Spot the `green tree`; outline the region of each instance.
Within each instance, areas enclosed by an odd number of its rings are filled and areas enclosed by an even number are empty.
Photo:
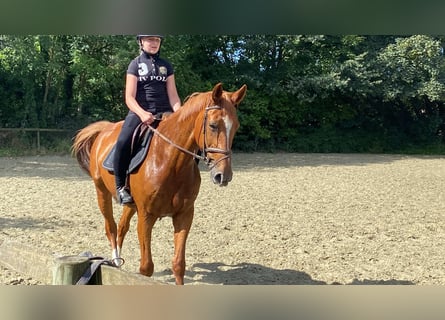
[[[168,35],[161,48],[161,55],[170,60],[174,66],[178,91],[182,99],[193,92],[210,90],[217,82],[222,82],[227,90],[237,89],[245,82],[248,86],[248,93],[239,110],[240,127],[233,147],[243,150],[279,150],[313,152],[374,152],[395,151],[412,147],[443,143],[445,127],[444,90],[445,73],[442,44],[445,38],[420,35],[407,36],[313,35]],[[36,35],[24,36],[2,35],[0,39],[0,127],[27,127],[80,128],[93,121],[105,119],[113,121],[122,119],[127,112],[123,97],[127,64],[140,52],[134,36],[58,35]]]
[[[444,119],[440,111],[443,107],[445,88],[442,81],[443,60],[440,42],[428,36],[419,35],[399,38],[380,52],[377,61],[382,80],[380,88],[376,92],[381,94],[382,102],[382,107],[379,111],[384,115],[384,126],[388,133],[396,137],[395,142],[401,144],[435,143],[440,137],[437,135],[439,127],[443,126]]]

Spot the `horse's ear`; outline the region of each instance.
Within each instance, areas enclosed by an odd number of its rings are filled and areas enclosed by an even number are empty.
[[[241,88],[232,94],[231,99],[234,105],[236,106],[240,105],[239,104],[244,98],[246,94],[247,89],[247,85],[245,83]]]
[[[222,97],[223,91],[222,87],[222,83],[219,83],[215,85],[212,92],[212,96],[213,100],[215,103],[219,103],[219,102]]]

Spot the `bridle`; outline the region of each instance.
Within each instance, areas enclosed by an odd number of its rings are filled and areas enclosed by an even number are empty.
[[[218,163],[226,159],[231,157],[232,153],[231,149],[224,149],[211,147],[207,147],[207,126],[208,112],[211,110],[222,110],[223,108],[217,105],[209,106],[205,108],[204,118],[201,130],[203,131],[204,138],[203,154],[195,153],[188,150],[177,144],[157,130],[157,129],[152,126],[147,124],[148,128],[168,143],[185,153],[190,155],[194,158],[202,161],[208,166],[210,170],[214,168]],[[219,153],[225,155],[216,161],[208,157],[208,153]],[[157,120],[162,120],[162,118],[156,117]]]
[[[232,153],[233,152],[229,149],[224,149],[208,147],[206,142],[207,140],[207,125],[206,127],[207,121],[208,111],[213,110],[220,110],[223,108],[220,106],[217,105],[213,106],[209,106],[205,108],[205,110],[202,130],[203,130],[204,139],[203,152],[203,156],[205,160],[205,162],[211,169],[215,166],[220,162],[226,159],[231,157]],[[208,152],[213,153],[219,153],[225,155],[218,160],[211,163],[211,160],[207,155]]]

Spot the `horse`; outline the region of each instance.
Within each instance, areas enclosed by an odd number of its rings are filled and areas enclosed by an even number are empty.
[[[122,266],[121,250],[125,236],[130,226],[131,219],[137,211],[137,232],[140,249],[140,261],[139,270],[140,274],[150,277],[154,270],[151,249],[152,228],[157,220],[163,217],[171,217],[174,230],[174,255],[172,261],[172,271],[177,285],[183,285],[186,265],[185,256],[186,242],[192,223],[195,209],[194,204],[200,190],[201,178],[198,164],[200,159],[208,165],[212,182],[220,186],[227,186],[232,179],[232,145],[235,134],[240,126],[236,110],[246,94],[247,88],[245,84],[233,92],[223,90],[222,84],[218,83],[209,92],[198,92],[189,96],[179,110],[163,118],[156,129],[149,125],[149,129],[154,132],[147,155],[141,164],[127,179],[135,204],[123,206],[121,217],[117,226],[113,216],[112,200],[116,198],[115,176],[101,165],[117,140],[123,121],[117,122],[101,121],[95,122],[78,131],[74,139],[72,151],[79,165],[93,180],[96,191],[98,205],[105,221],[105,232],[112,249],[112,262],[118,267]]]

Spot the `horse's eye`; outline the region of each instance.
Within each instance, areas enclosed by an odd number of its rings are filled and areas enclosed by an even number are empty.
[[[212,131],[216,131],[218,130],[218,126],[217,123],[210,123],[209,126]]]

